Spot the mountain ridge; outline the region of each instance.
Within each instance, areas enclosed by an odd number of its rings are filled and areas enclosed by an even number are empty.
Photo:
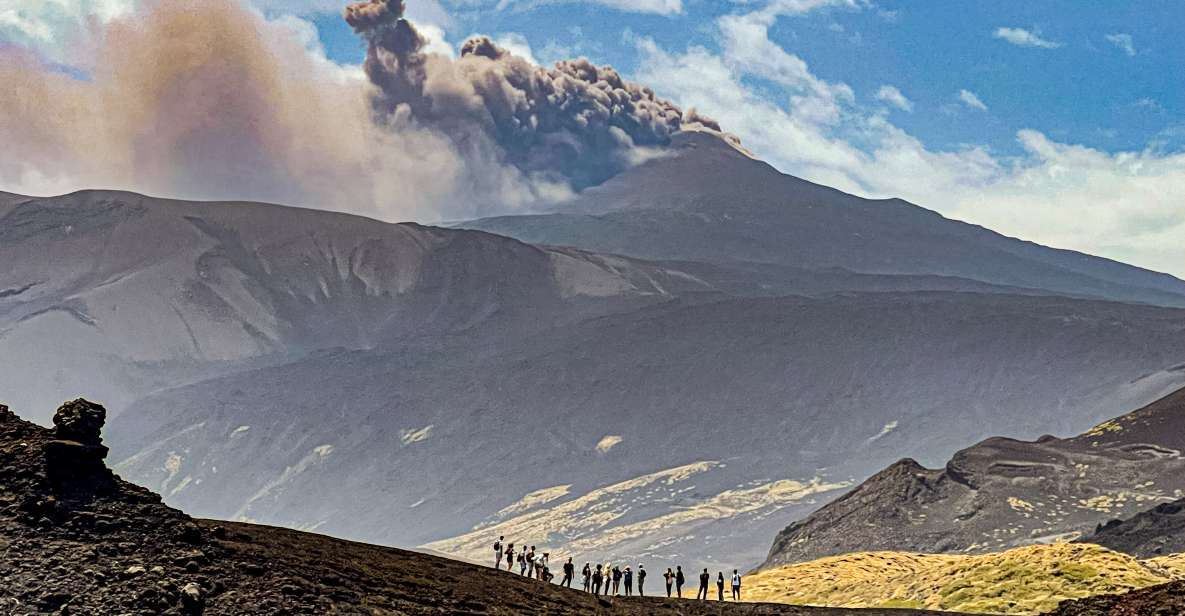
[[[995,437],[956,453],[942,469],[927,469],[911,459],[903,459],[876,474],[855,489],[779,533],[762,568],[868,549],[941,553],[977,553],[1028,544],[1085,537],[1116,513],[1136,513],[1152,504],[1182,498],[1185,487],[1179,476],[1185,465],[1181,423],[1185,421],[1185,389],[1180,389],[1156,401],[1066,440],[1048,436],[1031,442]],[[1099,542],[1122,549],[1123,538]],[[1109,536],[1100,529],[1098,537]]]

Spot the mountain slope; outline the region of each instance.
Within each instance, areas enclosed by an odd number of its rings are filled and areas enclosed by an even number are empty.
[[[1093,531],[1096,525],[1117,515],[1136,513],[1152,504],[1182,497],[1185,492],[1185,388],[1142,408],[1101,424],[1083,434],[1066,440],[1046,436],[1033,443],[994,437],[957,453],[941,470],[926,469],[911,459],[903,460],[882,471],[847,494],[779,533],[763,568],[860,550],[884,550],[934,552],[982,552],[1062,538],[1077,538]]]
[[[1108,548],[1146,558],[1155,556],[1185,552],[1185,499],[1178,499],[1171,502],[1161,504],[1123,520],[1114,519],[1101,526],[1091,535],[1084,537],[1081,541],[1102,545]]]
[[[263,526],[195,520],[160,503],[159,496],[115,477],[104,465],[100,432],[104,415],[102,408],[80,399],[63,405],[55,417],[55,431],[21,420],[0,404],[0,548],[0,609],[15,616],[49,613],[100,615],[126,613],[233,615],[264,614],[472,614],[509,615],[527,612],[554,614],[752,614],[798,616],[919,616],[930,612],[914,611],[818,609],[759,604],[725,605],[655,598],[599,598],[503,572],[413,552],[347,542],[311,534]]]
[[[1185,281],[1085,254],[1054,249],[1006,237],[983,228],[951,220],[898,199],[866,200],[780,173],[707,133],[678,134],[670,154],[627,171],[547,214],[490,218],[459,224],[464,227],[485,230],[537,244],[565,245],[650,259],[675,259],[723,264],[760,263],[818,270],[839,268],[853,272],[898,275],[936,275],[1063,294],[1185,306]]]
[[[252,203],[202,203],[173,201],[114,191],[86,191],[54,198],[7,197],[0,216],[0,334],[0,387],[20,392],[13,401],[28,408],[50,408],[51,401],[81,391],[95,391],[119,407],[147,391],[248,368],[284,362],[327,348],[371,348],[392,340],[438,336],[488,320],[503,322],[504,329],[529,331],[537,326],[662,300],[681,290],[709,290],[693,276],[619,258],[590,255],[574,250],[543,250],[501,237],[405,224],[394,225],[349,215]]]
[[[931,458],[990,433],[1036,434],[1048,429],[1078,431],[1108,416],[1111,409],[1145,401],[1181,384],[1183,373],[1164,370],[1181,362],[1182,312],[1170,309],[1062,299],[973,294],[872,294],[824,298],[735,299],[693,303],[676,301],[565,325],[491,345],[482,327],[426,345],[317,355],[291,364],[223,377],[150,395],[114,419],[111,444],[120,471],[164,494],[169,502],[204,516],[256,520],[401,546],[444,541],[466,555],[463,537],[482,525],[523,522],[523,516],[549,516],[556,522],[512,540],[554,546],[581,543],[592,558],[707,557],[706,565],[732,568],[756,564],[769,548],[765,538],[828,495],[773,488],[790,484],[836,486],[866,476],[906,451]],[[595,492],[690,465],[698,470],[687,479],[647,479],[613,495],[611,509],[585,509],[576,501]],[[709,510],[740,493],[758,501],[744,506],[746,519],[667,514]],[[526,499],[529,505],[508,516],[497,515]],[[556,498],[526,497],[541,491]]]

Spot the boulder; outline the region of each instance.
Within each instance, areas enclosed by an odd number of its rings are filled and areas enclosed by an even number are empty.
[[[60,440],[73,441],[88,445],[102,445],[101,431],[106,419],[106,411],[104,407],[98,404],[80,398],[65,403],[58,408],[53,418],[53,423],[56,429],[55,436]]]

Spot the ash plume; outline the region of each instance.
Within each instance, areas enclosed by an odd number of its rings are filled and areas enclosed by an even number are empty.
[[[157,0],[99,27],[98,34],[72,51],[86,71],[82,78],[26,49],[0,44],[0,190],[29,194],[56,194],[84,188],[119,188],[178,198],[262,200],[353,212],[389,220],[437,221],[500,214],[557,202],[659,151],[674,132],[692,127],[720,130],[714,122],[679,108],[607,68],[577,59],[544,70],[482,38],[467,41],[457,59],[427,52],[427,38],[404,18],[404,4],[398,0],[363,2],[346,8],[345,19],[367,42],[368,54],[362,69],[334,64],[289,21],[271,20],[237,0]]]
[[[349,5],[344,14],[345,21],[369,43],[364,71],[379,91],[372,102],[380,119],[409,114],[417,122],[446,134],[460,148],[484,139],[494,145],[499,158],[530,176],[571,184],[576,190],[603,181],[634,161],[639,148],[667,145],[672,135],[685,127],[720,129],[716,123],[656,96],[649,88],[624,80],[613,68],[597,66],[585,59],[563,61],[550,68],[537,67],[482,36],[464,42],[457,60],[425,52],[426,40],[405,17],[403,0],[370,0]]]

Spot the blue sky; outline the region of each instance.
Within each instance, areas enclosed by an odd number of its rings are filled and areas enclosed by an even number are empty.
[[[1167,0],[1128,2],[987,2],[957,1],[924,3],[883,0],[870,5],[824,7],[798,16],[779,19],[770,32],[770,39],[803,59],[820,79],[851,85],[859,102],[877,104],[874,96],[882,84],[894,84],[913,104],[913,112],[895,111],[894,123],[936,148],[954,148],[967,143],[984,144],[1003,154],[1019,154],[1015,131],[1031,127],[1053,138],[1109,151],[1140,149],[1155,143],[1179,151],[1185,142],[1185,3]],[[662,46],[676,50],[696,45],[719,51],[720,46],[713,22],[721,15],[743,12],[754,5],[690,0],[677,12],[662,14],[617,10],[594,3],[565,2],[483,9],[467,4],[442,7],[450,14],[445,30],[454,44],[473,33],[524,36],[540,61],[549,62],[548,45],[635,74],[641,56],[627,41],[633,34],[649,37]],[[336,13],[312,16],[330,57],[346,64],[360,62],[365,49]],[[963,89],[976,93],[989,112],[973,116],[957,113],[956,94]],[[1023,29],[1052,46],[1021,46],[995,35],[999,28]],[[415,14],[417,0],[409,0],[409,10]]]
[[[858,0],[407,0],[409,17],[433,42],[433,50],[451,55],[470,34],[484,34],[541,65],[577,55],[612,66],[682,106],[714,117],[755,155],[787,173],[870,197],[901,197],[944,214],[1048,245],[1090,252],[1185,277],[1185,3],[1179,0],[1010,2]],[[0,61],[6,48],[32,50],[57,72],[86,79],[94,53],[76,51],[102,44],[91,24],[135,23],[157,2],[176,4],[179,0],[0,0]],[[340,0],[202,0],[243,7],[259,16],[260,39],[299,39],[313,67],[334,66],[337,76],[308,76],[324,93],[359,79],[364,46],[342,20]],[[48,192],[105,178],[100,169],[74,173],[39,167],[6,179],[0,164],[0,189]],[[434,204],[427,200],[415,206],[376,189],[352,210],[386,219],[433,221]],[[45,164],[64,167],[62,156],[46,149]],[[300,124],[281,128],[305,137]]]

